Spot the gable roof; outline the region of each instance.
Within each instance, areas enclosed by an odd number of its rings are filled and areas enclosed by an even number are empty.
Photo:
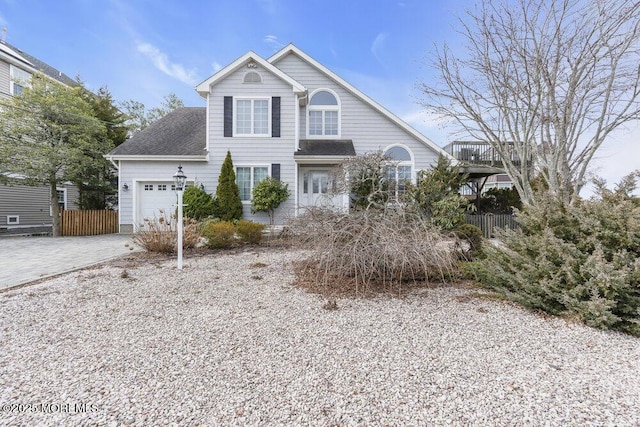
[[[270,57],[267,61],[274,65],[280,60],[290,54],[295,54],[310,65],[314,67],[341,86],[349,92],[385,116],[408,133],[428,147],[448,158],[453,164],[457,164],[457,160],[435,143],[412,127],[380,104],[368,96],[308,55],[291,43]]]
[[[0,51],[10,56],[23,67],[29,70],[34,70],[42,73],[49,77],[69,86],[76,85],[76,82],[68,76],[57,69],[14,46],[3,40],[0,44]]]
[[[115,159],[133,156],[141,156],[145,157],[152,156],[195,156],[206,157],[206,107],[182,107],[171,112],[130,138],[110,152],[106,157]]]
[[[227,66],[223,68],[201,83],[196,86],[196,90],[204,99],[209,92],[210,86],[225,78],[232,73],[251,61],[253,61],[259,64],[264,68],[292,86],[293,92],[300,93],[306,92],[306,88],[288,75],[252,51],[249,52],[237,59]]]

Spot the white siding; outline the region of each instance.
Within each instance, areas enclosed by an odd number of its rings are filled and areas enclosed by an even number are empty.
[[[252,166],[281,164],[280,177],[281,181],[288,184],[292,195],[290,199],[279,207],[275,214],[278,222],[282,222],[283,218],[294,215],[295,165],[293,156],[295,149],[295,96],[290,85],[261,67],[254,69],[262,75],[263,83],[257,84],[245,84],[242,77],[249,69],[242,67],[214,86],[209,98],[209,135],[210,164],[215,173],[212,184],[214,189],[217,185],[217,178],[226,154],[230,150],[234,166]],[[281,137],[223,137],[223,104],[225,96],[244,97],[281,97]],[[268,217],[264,214],[251,214],[248,202],[244,207],[244,217],[255,221],[268,222]]]
[[[0,98],[5,98],[10,96],[10,68],[9,63],[0,60]]]
[[[319,88],[329,88],[336,92],[341,102],[341,139],[351,139],[358,154],[384,149],[388,146],[394,144],[401,144],[407,146],[412,152],[414,156],[416,169],[424,169],[428,168],[437,161],[438,153],[401,128],[395,123],[325,75],[294,54],[289,54],[282,58],[275,65],[290,76],[305,86],[310,93]],[[306,138],[306,123],[305,119],[307,112],[306,107],[300,108],[301,123],[300,134],[302,139]]]
[[[121,226],[134,224],[134,218],[133,201],[137,191],[135,183],[142,181],[170,181],[177,170],[178,165],[182,164],[184,172],[187,176],[189,184],[195,181],[203,184],[206,192],[215,194],[216,187],[212,185],[214,173],[214,170],[211,165],[205,162],[156,161],[120,161],[120,169],[119,214]],[[122,191],[122,186],[126,183],[128,186],[128,191]],[[219,173],[219,169],[215,174]]]

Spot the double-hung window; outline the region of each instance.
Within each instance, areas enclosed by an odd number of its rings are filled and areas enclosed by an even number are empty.
[[[12,65],[10,70],[11,76],[11,95],[21,95],[24,91],[24,87],[29,87],[31,76],[31,74],[23,70]]]
[[[235,135],[269,136],[269,98],[259,99],[252,99],[241,98],[236,99],[235,118]]]
[[[239,188],[239,193],[241,201],[250,201],[252,197],[252,191],[259,182],[269,176],[269,170],[268,166],[238,166],[236,169],[236,182]]]
[[[337,97],[332,93],[326,90],[321,90],[312,95],[308,108],[308,132],[309,136],[324,137],[337,137],[340,133],[340,107]]]

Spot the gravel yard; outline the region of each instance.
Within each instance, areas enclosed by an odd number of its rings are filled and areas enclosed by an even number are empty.
[[[296,257],[290,250],[266,250],[186,258],[184,271],[177,271],[175,261],[131,261],[125,272],[123,260],[65,275],[34,286],[0,294],[0,425],[267,425],[365,425],[559,425],[640,425],[640,339],[615,333],[602,332],[559,319],[538,316],[503,302],[466,296],[472,290],[452,287],[421,289],[404,298],[338,299],[338,311],[325,310],[323,298],[291,286],[294,279],[290,262]]]

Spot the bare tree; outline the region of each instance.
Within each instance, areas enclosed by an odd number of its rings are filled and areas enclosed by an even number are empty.
[[[640,3],[636,0],[485,0],[460,19],[462,36],[465,42],[462,55],[448,45],[437,47],[432,64],[439,74],[437,83],[419,85],[426,96],[423,104],[431,111],[453,120],[461,130],[476,139],[486,141],[502,156],[505,169],[514,182],[524,204],[535,204],[531,181],[534,166],[547,184],[550,192],[565,204],[572,203],[585,183],[588,167],[596,152],[611,133],[626,123],[639,118],[640,74]]]

